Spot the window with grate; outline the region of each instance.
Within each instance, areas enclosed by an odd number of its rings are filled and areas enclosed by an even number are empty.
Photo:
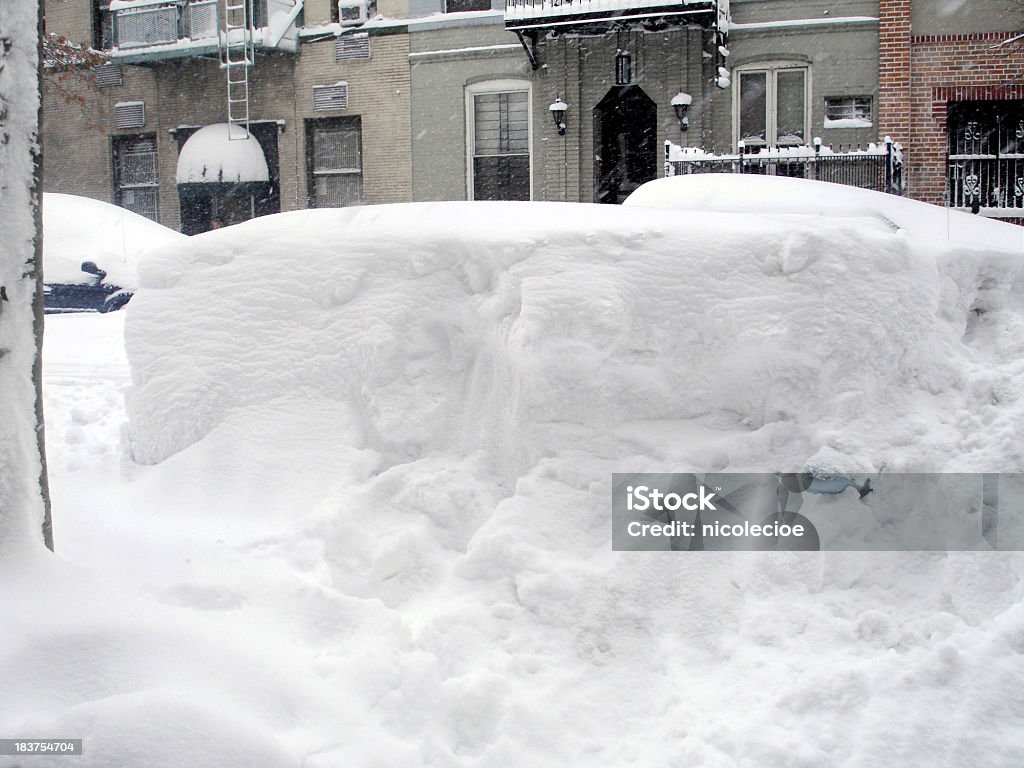
[[[307,160],[309,171],[310,208],[341,207],[360,204],[362,199],[361,124],[360,117],[349,117],[307,121]]]
[[[471,94],[472,114],[471,128],[472,200],[530,200],[529,91],[477,92]]]
[[[115,194],[115,204],[158,222],[158,209],[157,204],[158,180],[156,139],[154,134],[119,136],[113,138],[113,154]]]
[[[1020,216],[1024,211],[1024,99],[1005,100],[952,101],[948,106],[947,125],[948,138],[947,163],[948,196],[952,206],[973,209],[1009,209],[1009,215]]]
[[[825,97],[825,120],[824,127],[869,127],[873,126],[872,96],[844,96],[842,97]]]

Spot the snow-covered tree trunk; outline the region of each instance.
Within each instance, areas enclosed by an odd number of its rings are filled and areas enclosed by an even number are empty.
[[[0,5],[0,556],[39,539],[53,549],[46,474],[41,389],[42,306],[41,155],[40,145],[41,95],[39,48],[41,37],[41,4],[35,0],[1,0]]]

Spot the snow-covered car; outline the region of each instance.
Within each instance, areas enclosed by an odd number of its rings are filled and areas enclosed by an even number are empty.
[[[148,250],[186,236],[128,210],[93,199],[57,193],[45,193],[43,204],[43,249],[44,305],[46,313],[82,312],[87,311],[107,312],[122,308],[131,298],[138,286],[137,269],[139,257]]]
[[[106,281],[107,273],[90,260],[81,264],[82,275],[87,278],[87,282],[78,282],[44,283],[44,308],[47,313],[58,313],[92,311],[105,312],[117,310],[126,305],[133,295],[134,291]]]

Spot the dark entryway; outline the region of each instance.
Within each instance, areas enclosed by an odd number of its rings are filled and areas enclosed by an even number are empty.
[[[266,161],[269,178],[269,182],[242,182],[228,183],[218,182],[179,184],[178,188],[181,218],[181,232],[189,235],[198,234],[212,229],[244,222],[252,218],[280,212],[280,176],[278,146],[279,126],[276,121],[250,122],[249,131],[261,147]],[[188,126],[179,128],[175,132],[180,151],[187,141],[199,128]]]
[[[657,140],[657,109],[655,104],[639,86],[617,86],[612,88],[594,109],[595,131],[595,201],[601,203],[619,204],[640,185],[656,178],[658,163]]]

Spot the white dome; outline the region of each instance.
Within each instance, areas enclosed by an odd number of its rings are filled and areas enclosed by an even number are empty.
[[[263,151],[257,140],[242,127],[219,123],[204,127],[194,133],[185,143],[180,153],[176,175],[178,184],[197,183],[269,182],[269,171]]]

